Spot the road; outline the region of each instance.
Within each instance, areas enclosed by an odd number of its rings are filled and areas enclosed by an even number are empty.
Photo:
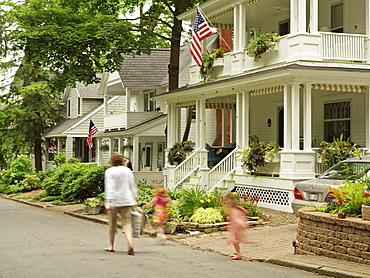
[[[44,210],[39,208],[0,198],[0,278],[26,278],[87,277],[149,277],[153,278],[176,277],[227,277],[270,278],[297,277],[302,278],[317,277],[317,275],[302,271],[259,262],[241,261],[232,261],[229,257],[214,253],[197,250],[172,242],[164,246],[158,244],[154,238],[143,236],[134,240],[135,250],[135,256],[127,256],[124,236],[120,232],[116,238],[116,253],[110,253],[102,251],[108,244],[107,226],[79,219],[57,212]]]

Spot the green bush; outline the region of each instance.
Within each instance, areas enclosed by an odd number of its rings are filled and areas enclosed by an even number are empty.
[[[0,189],[0,193],[8,193],[6,194],[12,193],[28,191],[40,188],[41,185],[40,180],[37,175],[35,169],[32,165],[30,159],[26,156],[22,155],[14,159],[14,161],[10,164],[9,168],[5,170],[0,173],[0,180],[1,184]]]
[[[221,222],[224,221],[224,217],[221,211],[221,209],[215,208],[209,208],[203,209],[205,208],[198,208],[190,218],[189,220],[203,224],[213,224],[217,222]]]
[[[66,163],[66,154],[58,152],[54,157],[53,165],[56,165],[56,167],[60,167],[62,164]]]
[[[48,196],[62,196],[63,201],[78,202],[88,198],[96,196],[104,191],[104,174],[108,166],[98,166],[94,164],[88,164],[76,163],[68,163],[62,164],[59,168],[55,169],[51,175],[44,179],[43,186],[46,190]]]
[[[137,181],[138,195],[138,205],[141,206],[142,206],[151,201],[154,196],[155,191],[153,185],[149,185],[146,179],[142,179],[142,180]]]

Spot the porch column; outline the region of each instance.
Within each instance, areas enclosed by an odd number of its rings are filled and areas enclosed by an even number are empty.
[[[317,33],[318,31],[318,15],[319,11],[318,4],[318,0],[310,0],[310,20],[309,27],[310,33]]]
[[[291,109],[291,85],[289,84],[284,84],[284,150],[289,150],[292,148],[291,141],[292,136],[292,132],[291,125],[292,127],[291,120],[291,114],[292,116]]]
[[[247,7],[246,3],[243,3],[239,4],[238,24],[238,46],[237,51],[242,51],[246,45],[246,18],[247,18],[246,14],[247,10],[246,7]]]
[[[366,23],[365,21],[366,26],[365,27],[366,31],[366,35],[369,36],[370,36],[370,0],[366,0],[365,3],[365,17]]]
[[[242,144],[242,133],[243,135],[242,128],[242,113],[243,109],[242,105],[243,105],[242,101],[242,97],[243,93],[241,92],[237,92],[239,93],[236,93],[236,135],[236,145],[242,147],[242,148],[244,147]]]
[[[367,153],[370,153],[370,116],[370,85],[368,86],[366,86],[366,114],[365,119],[366,131],[365,129],[366,135],[366,143],[365,147],[368,148]]]
[[[242,133],[241,144],[242,148],[245,148],[249,146],[249,93],[243,91],[242,94],[242,112],[241,110],[242,116]]]
[[[126,90],[126,108],[125,106],[126,112],[132,111],[131,110],[131,101],[130,103],[131,96],[130,91],[127,87],[125,90]]]
[[[198,147],[205,148],[206,140],[205,136],[206,132],[205,133],[206,128],[206,124],[205,119],[206,119],[205,114],[205,108],[206,110],[205,104],[205,100],[203,99],[199,99],[201,100],[196,100],[196,132],[197,130],[196,139],[196,147]]]
[[[304,107],[303,105],[304,113],[303,123],[304,127],[303,133],[304,141],[304,150],[311,150],[312,148],[312,121],[311,123],[312,115],[312,108],[311,110],[312,104],[312,83],[306,83],[304,86]]]
[[[73,137],[67,136],[66,139],[66,160],[67,160],[72,157],[74,156],[73,151]]]
[[[227,137],[228,125],[227,118],[228,110],[226,109],[222,109],[222,145],[225,146],[227,139],[226,141]]]
[[[300,117],[299,104],[300,104],[299,97],[299,89],[300,83],[296,82],[292,84],[292,89],[291,96],[292,94],[291,103],[291,113],[292,111],[291,118],[292,123],[291,127],[292,137],[291,135],[292,143],[292,150],[299,150],[299,121]]]
[[[100,150],[100,147],[102,143],[102,138],[98,137],[97,139],[96,137],[96,154],[97,160],[96,158],[97,163],[99,166],[102,165],[102,161],[101,163],[102,158]]]
[[[306,21],[307,23],[306,16],[306,0],[298,0],[298,20],[297,18],[298,24],[298,33],[305,33],[307,32]]]
[[[234,28],[234,34],[238,34],[236,35],[234,35],[234,39],[233,48],[234,52],[236,52],[240,50],[239,48],[240,46],[240,37],[239,39],[240,29],[239,23],[240,13],[239,7],[240,6],[236,5],[234,7],[234,16],[233,20]]]
[[[297,7],[298,5],[297,0],[290,0],[290,33],[292,34],[296,34],[298,31],[298,11]]]
[[[175,122],[176,118],[175,111],[176,113],[175,104],[169,102],[168,107],[167,126],[167,146],[170,148],[176,141],[176,135]]]
[[[132,154],[133,158],[132,159],[132,163],[133,171],[138,171],[140,170],[139,166],[140,158],[140,154],[141,150],[139,148],[139,137],[135,136],[134,136],[132,140],[133,140],[133,150]]]

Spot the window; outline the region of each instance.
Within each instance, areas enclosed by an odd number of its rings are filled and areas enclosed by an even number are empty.
[[[77,100],[77,105],[78,115],[81,115],[81,99],[79,96]]]
[[[114,138],[113,141],[113,152],[119,152],[119,140],[118,138]]]
[[[70,117],[71,117],[71,101],[72,100],[68,99],[67,104],[67,116]]]
[[[288,18],[287,20],[281,21],[279,23],[279,35],[282,36],[290,33],[290,21]]]
[[[331,6],[331,31],[337,33],[342,33],[344,32],[343,27],[343,3],[338,3],[336,4]]]
[[[350,101],[340,102],[328,103],[324,104],[324,140],[328,142],[333,142],[333,138],[338,138],[343,134],[343,140],[347,140],[350,136]]]
[[[144,111],[148,112],[152,112],[155,111],[155,101],[151,98],[154,97],[156,95],[155,92],[155,90],[147,90],[149,91],[144,91]]]
[[[164,151],[165,147],[165,143],[163,142],[159,143],[157,143],[157,168],[160,172],[163,168],[164,164],[164,159],[165,155]]]

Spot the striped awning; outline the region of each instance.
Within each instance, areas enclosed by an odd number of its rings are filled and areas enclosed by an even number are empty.
[[[232,8],[230,9],[229,9],[220,13],[217,14],[209,18],[209,19],[213,24],[213,21],[221,18],[228,15],[233,13],[234,9]]]
[[[179,108],[195,108],[196,104],[196,101],[194,100],[195,101],[181,102],[176,104],[176,107]]]
[[[236,104],[234,103],[210,103],[206,102],[205,107],[206,105],[206,109],[234,109],[236,108]],[[185,102],[177,103],[176,106],[178,108],[191,108],[195,109],[196,107],[196,102],[194,101],[187,101],[189,102]]]
[[[359,93],[364,93],[366,92],[366,88],[364,86],[358,85],[349,85],[331,84],[313,84],[311,89],[330,91],[348,92]]]
[[[282,85],[277,85],[279,86],[275,86],[263,88],[250,91],[250,96],[255,96],[262,95],[271,94],[279,92],[282,92],[284,90],[284,86]]]
[[[249,5],[249,6],[254,4],[262,0],[251,0],[249,1],[248,1],[247,5]]]

